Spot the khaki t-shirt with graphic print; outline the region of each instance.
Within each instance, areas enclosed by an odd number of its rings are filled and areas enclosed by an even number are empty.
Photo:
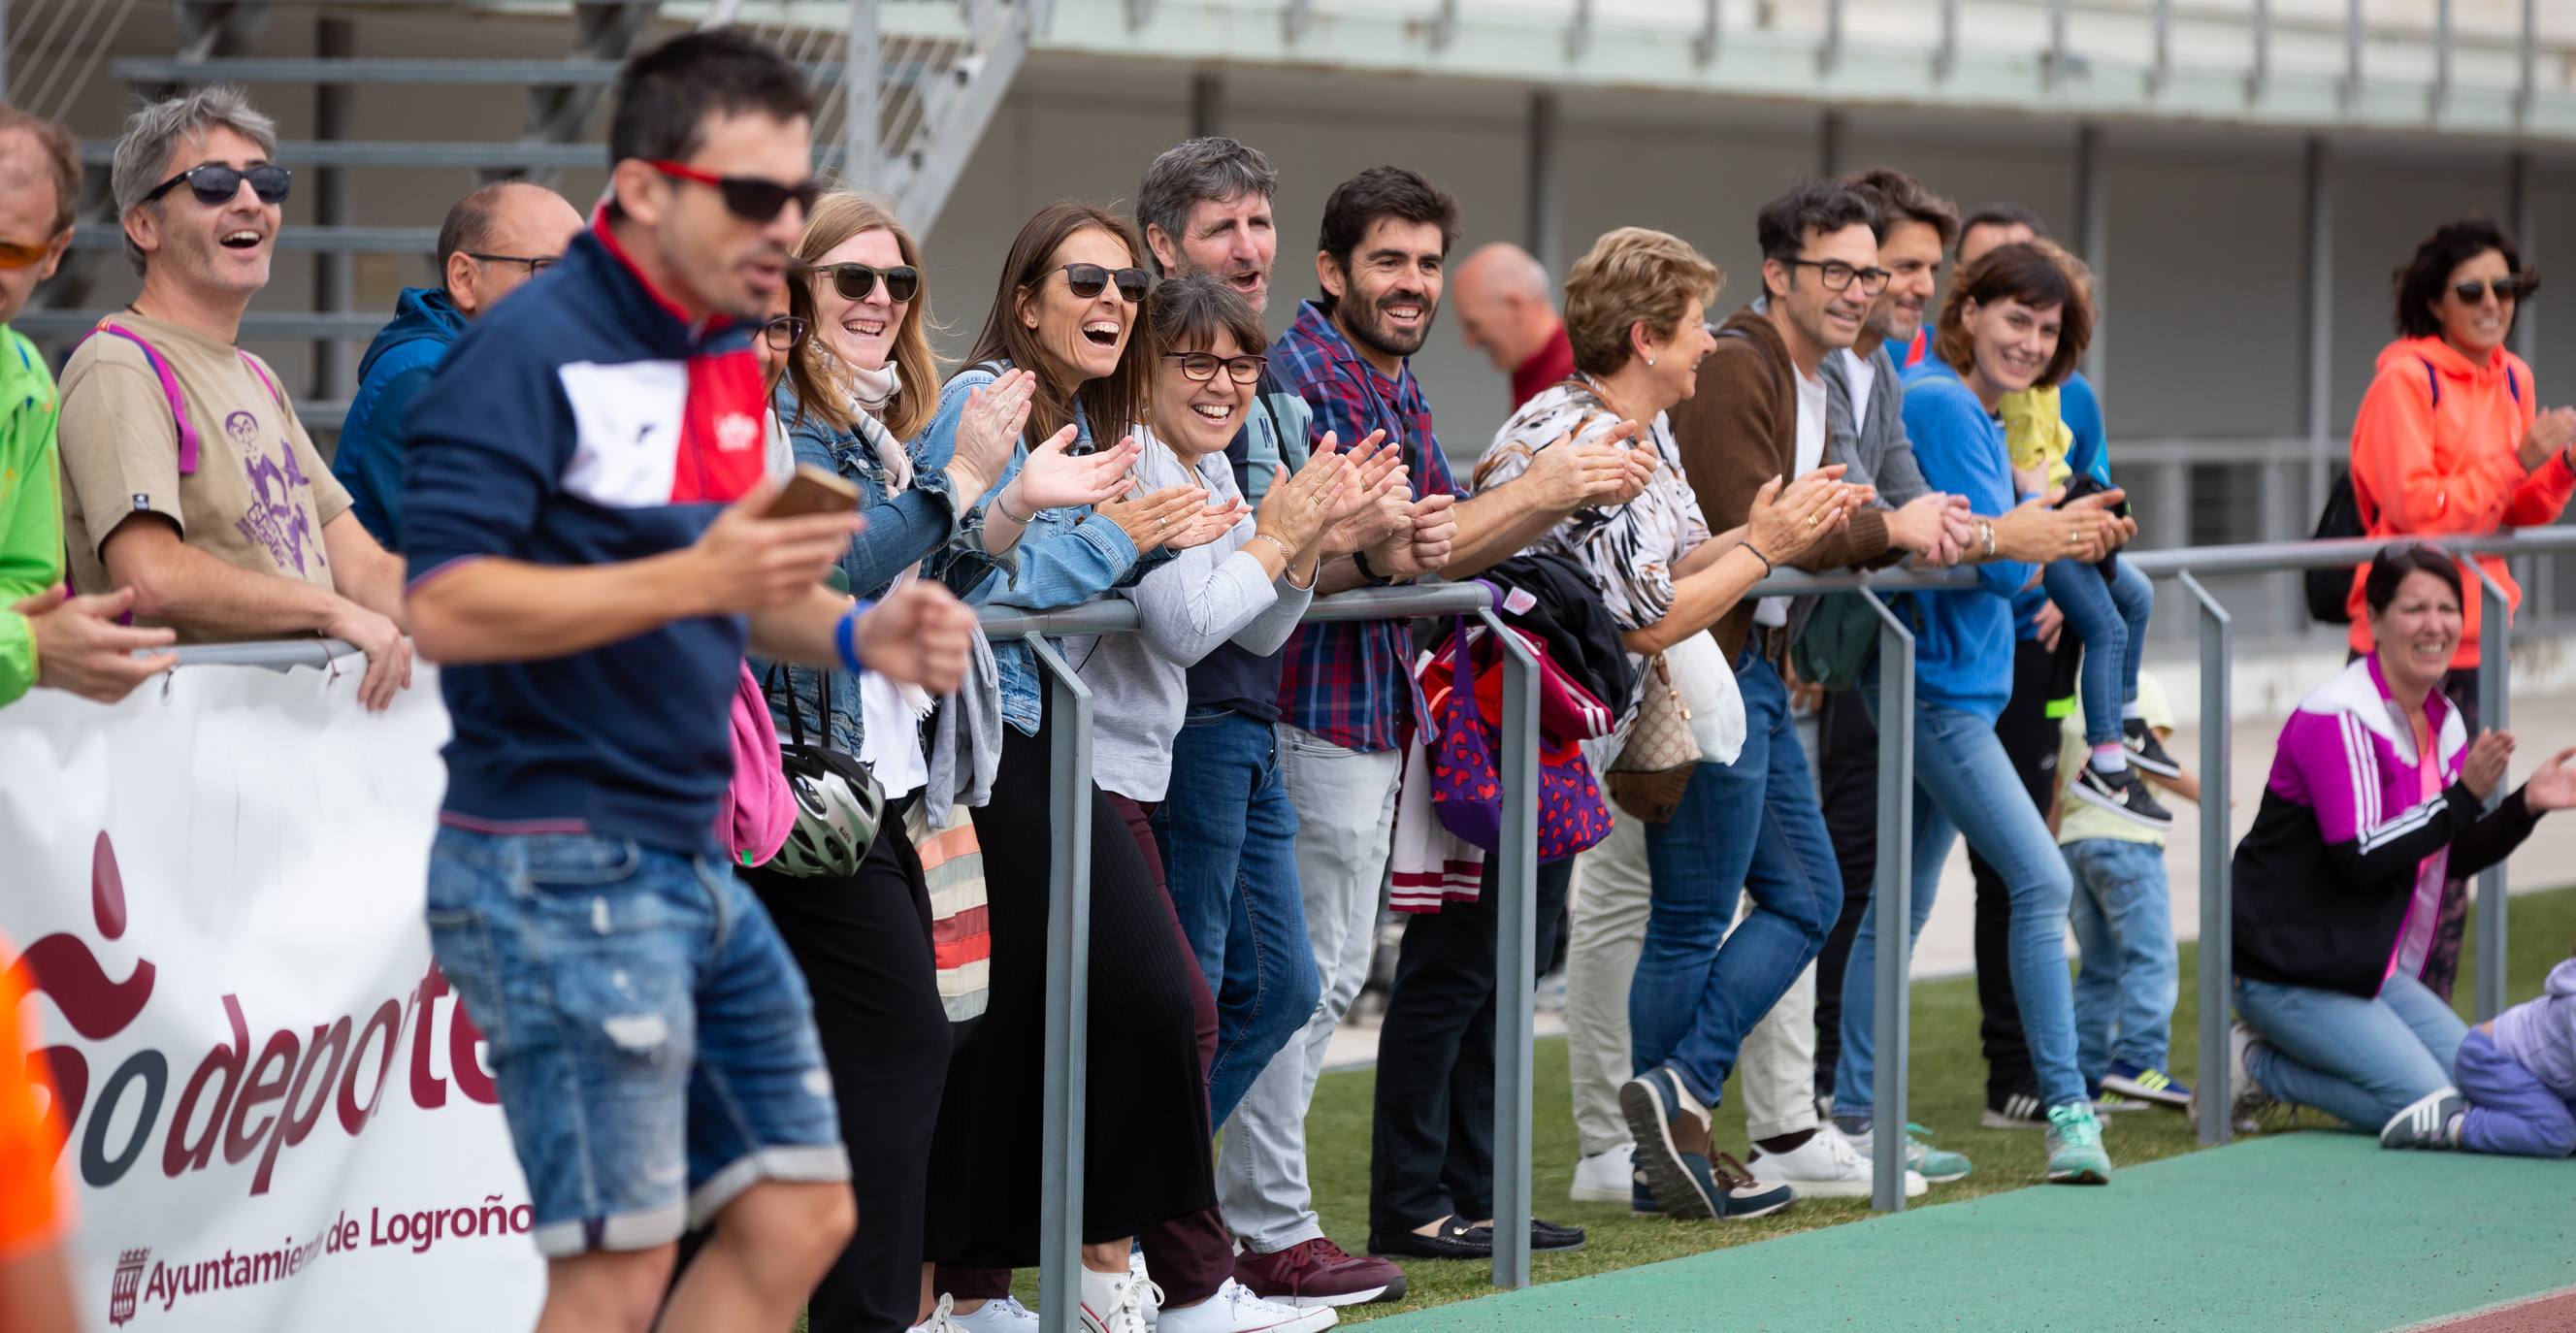
[[[315,449],[291,406],[235,347],[173,325],[127,312],[110,321],[148,340],[178,383],[199,442],[195,471],[181,476],[178,428],[162,384],[141,348],[114,333],[95,333],[74,352],[61,377],[60,458],[71,583],[81,594],[112,591],[101,550],[118,525],[138,513],[155,513],[177,524],[185,543],[241,569],[306,581],[336,591],[323,547],[322,527],[348,509],[351,502]],[[210,637],[180,629],[182,642]]]

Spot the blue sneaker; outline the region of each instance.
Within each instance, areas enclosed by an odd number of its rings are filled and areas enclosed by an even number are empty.
[[[2127,1098],[2179,1110],[2189,1106],[2193,1089],[2171,1077],[2161,1069],[2145,1068],[2126,1062],[2113,1062],[2102,1081],[2103,1091]]]
[[[1708,1142],[1709,1111],[1668,1067],[1659,1067],[1629,1080],[1620,1090],[1620,1104],[1634,1141],[1637,1175],[1667,1214],[1681,1219],[1709,1219],[1720,1215],[1715,1185],[1705,1157],[1695,1152],[1686,1153],[1675,1137],[1676,1126],[1683,1128],[1683,1140],[1696,1149]]]

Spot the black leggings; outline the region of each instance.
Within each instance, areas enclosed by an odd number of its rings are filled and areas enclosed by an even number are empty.
[[[858,1216],[857,1232],[811,1297],[807,1316],[814,1333],[900,1333],[913,1325],[918,1307],[930,1150],[951,1054],[951,1028],[936,988],[930,937],[930,906],[919,857],[903,831],[897,808],[892,807],[858,872],[847,880],[795,878],[760,868],[739,872],[765,906],[806,977],[852,1169]]]

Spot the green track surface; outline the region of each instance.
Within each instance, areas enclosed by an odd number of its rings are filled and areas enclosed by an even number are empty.
[[[1508,1332],[1596,1327],[1757,1330],[1866,1329],[1879,1331],[2152,1328],[2162,1333],[2254,1329],[2381,1330],[2576,1284],[2576,1162],[2534,1162],[2468,1155],[2384,1153],[2362,1135],[2292,1132],[2123,1171],[2112,1189],[2032,1188],[1380,1320],[1387,1333]]]
[[[2282,1269],[2264,1267],[2262,1256],[2277,1251],[2293,1268],[2321,1246],[2362,1245],[2368,1237],[2318,1234],[2311,1246],[2301,1204],[2276,1203],[2266,1194],[2278,1176],[2252,1168],[2232,1185],[2222,1175],[2203,1187],[2282,1224],[2277,1237],[2241,1236],[2242,1260],[2203,1275],[2157,1247],[2182,1243],[2201,1229],[2200,1203],[2126,1207],[2122,1201],[2153,1190],[2162,1159],[2207,1156],[2181,1114],[2143,1110],[2109,1117],[2105,1142],[2117,1169],[2107,1189],[2040,1185],[2043,1161],[2040,1133],[1979,1129],[1984,1074],[1972,977],[1919,983],[1913,991],[1911,1116],[1934,1129],[1937,1145],[1969,1154],[1976,1166],[1968,1180],[1934,1187],[1906,1216],[1961,1213],[2013,1190],[2064,1234],[2061,1269],[2045,1279],[2080,1296],[2086,1317],[2064,1323],[1933,1323],[1927,1328],[2164,1327],[2155,1313],[2179,1285],[2222,1281],[2239,1285],[2235,1310],[2255,1309]],[[1538,1299],[1551,1299],[1550,1284],[1712,1252],[1773,1251],[1796,1233],[1850,1230],[1872,1216],[1863,1200],[1804,1200],[1783,1215],[1740,1223],[1678,1223],[1609,1205],[1568,1203],[1566,1193],[1579,1149],[1572,1123],[1564,1041],[1540,1041],[1535,1052],[1534,1199],[1538,1216],[1587,1228],[1590,1242],[1582,1252],[1533,1256]],[[1323,1078],[1308,1124],[1311,1184],[1327,1231],[1353,1254],[1365,1249],[1374,1070],[1352,1070]],[[1888,1248],[1874,1257],[1930,1311],[1971,1285],[2038,1280],[2050,1249],[2024,1233],[2011,1251],[1949,1264]],[[2511,906],[2511,994],[2527,999],[2576,942],[2576,889],[2514,896]],[[1342,1322],[1371,1321],[1496,1294],[1484,1264],[1407,1259],[1408,1291],[1401,1303],[1345,1308]],[[1720,1279],[1683,1264],[1709,1304],[1677,1325],[1644,1312],[1678,1313],[1679,1307],[1639,1306],[1640,1327],[1733,1328],[1766,1315],[1758,1299],[1737,1299],[1756,1270],[1731,1268]],[[2171,1072],[2188,1083],[2196,1078],[2197,949],[2184,943]],[[2503,1163],[2551,1181],[2560,1215],[2576,1225],[2576,1163]],[[1732,1082],[1714,1120],[1717,1142],[1740,1156],[1745,1150],[1743,1108]],[[2356,1323],[2321,1319],[2273,1324],[2250,1318],[2237,1328],[2376,1329],[2406,1322]],[[2444,1173],[2465,1159],[2446,1156],[2392,1167],[2430,1188]],[[2465,1015],[2475,988],[2475,915],[2456,996]],[[2564,1271],[2511,1293],[2464,1297],[2452,1310],[2576,1281]],[[1527,1296],[1477,1300],[1458,1319],[1499,1318]],[[2453,1216],[2475,1208],[2475,1195],[2428,1195],[2424,1207]],[[2356,1150],[2355,1171],[2379,1165],[2379,1156],[2339,1133],[2325,1144]],[[2410,1248],[2364,1247],[2365,1262],[2433,1253],[2410,1241]],[[1791,1286],[1805,1279],[1801,1269],[1783,1262],[1770,1282]],[[1400,1318],[1394,1329],[1471,1326]],[[2559,1254],[2576,1254],[2576,1237],[2560,1236]],[[2274,1134],[2270,1142],[2325,1136]],[[1832,1327],[1881,1327],[1872,1319]]]

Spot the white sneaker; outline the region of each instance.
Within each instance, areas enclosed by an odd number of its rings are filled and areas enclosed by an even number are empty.
[[[1141,1245],[1132,1245],[1129,1258],[1130,1279],[1142,1285],[1141,1318],[1147,1330],[1157,1329],[1162,1294],[1161,1289],[1150,1281]]]
[[[1224,1280],[1215,1296],[1197,1305],[1162,1310],[1157,1333],[1312,1333],[1335,1326],[1339,1313],[1330,1306],[1299,1308],[1264,1300],[1230,1277]]]
[[[916,1327],[913,1333],[1035,1333],[1043,1326],[1040,1317],[1009,1295],[986,1301],[980,1308],[969,1314],[954,1313],[952,1296],[943,1293],[930,1320]]]
[[[1633,1200],[1634,1146],[1632,1142],[1601,1154],[1588,1155],[1581,1159],[1574,1174],[1569,1196],[1572,1201],[1628,1204]]]
[[[1149,1280],[1135,1276],[1132,1267],[1130,1276],[1111,1280],[1107,1297],[1096,1302],[1087,1295],[1081,1302],[1079,1326],[1083,1333],[1147,1333],[1145,1311],[1149,1304],[1159,1305],[1161,1293]]]
[[[1790,1152],[1775,1154],[1756,1152],[1747,1163],[1757,1181],[1765,1185],[1788,1185],[1803,1197],[1871,1197],[1874,1181],[1871,1164],[1830,1124],[1823,1126],[1804,1144]],[[1921,1197],[1929,1188],[1924,1176],[1909,1167],[1905,1173],[1906,1198]]]

